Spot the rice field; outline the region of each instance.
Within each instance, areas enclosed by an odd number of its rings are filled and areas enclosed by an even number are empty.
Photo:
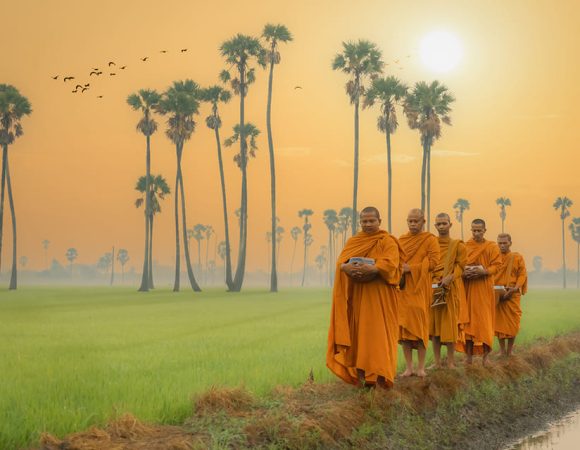
[[[306,380],[311,368],[318,383],[334,379],[325,367],[325,350],[331,292],[325,289],[289,290],[274,294],[252,289],[238,294],[213,289],[196,295],[188,291],[173,293],[168,290],[140,293],[128,288],[55,288],[25,287],[15,292],[0,291],[0,448],[13,449],[33,445],[44,430],[59,436],[81,430],[126,412],[131,412],[142,420],[161,423],[181,423],[191,412],[191,395],[213,386],[243,386],[259,395],[267,394],[275,385],[298,385]],[[580,290],[533,290],[523,300],[524,315],[518,343],[580,329]]]

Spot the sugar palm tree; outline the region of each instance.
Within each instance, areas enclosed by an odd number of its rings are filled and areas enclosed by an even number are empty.
[[[370,88],[366,93],[363,107],[369,107],[379,103],[381,113],[377,120],[377,128],[386,135],[387,159],[388,185],[388,202],[387,225],[389,233],[392,231],[392,178],[391,135],[396,131],[398,124],[395,106],[405,98],[408,87],[394,76],[389,76],[385,78],[377,78],[373,80]]]
[[[154,288],[153,271],[153,239],[154,219],[155,215],[161,212],[160,200],[164,200],[166,195],[170,195],[170,189],[164,177],[160,175],[150,175],[149,181],[147,184],[145,176],[141,176],[138,180],[135,189],[143,195],[135,201],[135,206],[138,208],[143,205],[145,198],[145,190],[148,183],[150,193],[149,198],[150,203],[149,226],[148,257],[149,258],[148,265],[148,281],[150,290]]]
[[[323,212],[323,220],[329,232],[328,249],[329,270],[328,277],[330,285],[333,285],[334,279],[334,273],[332,264],[335,260],[334,249],[335,233],[337,225],[339,221],[337,212],[333,209],[328,209]]]
[[[511,206],[511,201],[509,198],[505,197],[498,197],[500,198],[496,199],[496,204],[500,206],[500,217],[502,225],[501,230],[502,228],[502,233],[506,232],[504,231],[505,227],[504,227],[506,216],[506,208],[507,206]]]
[[[121,265],[122,277],[122,285],[124,282],[124,268],[125,264],[129,261],[130,258],[127,250],[125,249],[119,249],[117,256],[117,259]]]
[[[275,160],[271,121],[272,92],[273,82],[274,66],[280,63],[281,59],[280,53],[278,49],[278,43],[282,42],[285,43],[292,40],[292,36],[288,29],[283,25],[266,24],[264,28],[262,35],[268,45],[267,61],[269,65],[268,95],[266,117],[270,164],[271,192],[271,235],[276,234],[276,183]],[[272,263],[270,272],[270,292],[277,292],[277,288],[276,243],[274,240],[271,246],[271,257]]]
[[[310,230],[312,226],[309,222],[309,217],[313,215],[313,211],[309,209],[303,209],[298,212],[298,216],[304,219],[304,223],[302,227],[303,233],[304,252],[303,271],[301,286],[304,286],[305,279],[306,275],[307,263],[307,247],[311,244],[313,240],[310,233]]]
[[[145,187],[144,192],[149,192],[149,186],[151,167],[151,155],[150,142],[151,136],[157,131],[157,124],[153,117],[153,112],[158,105],[161,98],[160,94],[154,90],[146,89],[141,89],[136,93],[129,95],[126,101],[133,110],[138,111],[143,114],[136,126],[137,131],[143,134],[146,139],[146,164]],[[147,291],[153,287],[153,283],[148,279],[151,272],[149,265],[151,260],[149,255],[150,251],[149,245],[150,239],[150,213],[151,209],[150,200],[146,197],[145,206],[145,239],[143,269],[141,283],[138,291]]]
[[[456,213],[456,217],[458,221],[461,225],[461,239],[464,240],[464,212],[465,211],[470,209],[470,205],[469,201],[465,199],[460,198],[454,203],[453,207]]]
[[[156,109],[161,115],[169,115],[167,122],[168,128],[165,133],[175,145],[177,165],[175,187],[175,224],[176,250],[174,291],[179,291],[180,285],[180,254],[179,221],[179,197],[181,197],[182,231],[184,246],[184,253],[188,276],[191,287],[194,291],[201,291],[194,275],[187,244],[187,233],[185,199],[181,161],[185,142],[190,139],[195,129],[194,115],[198,113],[200,94],[200,87],[193,80],[175,81],[171,87],[164,93]]]
[[[299,227],[295,226],[290,230],[291,237],[294,242],[294,243],[291,262],[290,269],[290,273],[291,283],[292,285],[293,271],[293,265],[294,263],[297,244],[298,238],[302,231]]]
[[[206,119],[206,125],[214,131],[216,141],[219,171],[220,175],[225,234],[225,280],[228,290],[233,289],[233,283],[231,257],[231,251],[227,205],[227,200],[225,179],[219,130],[221,126],[221,119],[219,113],[219,103],[228,103],[231,98],[231,92],[218,85],[202,90],[202,100],[211,104],[211,113]]]
[[[240,215],[240,233],[238,262],[236,272],[234,279],[234,285],[232,290],[237,292],[241,290],[245,272],[245,267],[247,243],[248,194],[247,191],[247,165],[250,158],[256,157],[257,145],[256,139],[260,132],[252,123],[248,122],[242,127],[240,124],[234,125],[233,134],[223,142],[226,147],[231,147],[237,142],[241,140],[249,141],[249,148],[247,141],[241,146],[244,150],[234,155],[234,161],[242,173],[242,189]]]
[[[341,71],[349,76],[349,80],[346,84],[346,91],[352,105],[354,105],[354,171],[353,194],[352,219],[352,235],[356,235],[356,220],[358,185],[359,143],[359,111],[360,99],[365,93],[365,84],[368,79],[373,79],[379,76],[384,65],[381,59],[381,52],[374,43],[366,40],[360,40],[356,42],[342,42],[343,49],[341,53],[337,54],[332,61],[332,69]]]
[[[257,64],[262,67],[266,67],[266,51],[262,46],[257,38],[240,34],[238,34],[232,38],[224,42],[220,47],[221,54],[230,68],[221,72],[220,77],[222,82],[230,84],[234,93],[240,97],[240,116],[238,128],[240,150],[238,156],[240,169],[242,173],[241,188],[241,215],[240,238],[236,271],[233,282],[232,291],[241,291],[245,272],[247,231],[247,165],[248,153],[246,132],[250,130],[246,127],[245,112],[245,100],[249,87],[255,80],[255,69],[252,64]],[[234,75],[230,74],[230,70],[234,70]]]
[[[452,125],[450,116],[451,106],[455,99],[449,92],[446,86],[436,80],[429,84],[422,82],[416,83],[412,91],[407,94],[404,103],[404,111],[410,128],[419,130],[423,154],[421,178],[421,209],[427,213],[427,229],[430,229],[430,174],[431,148],[435,141],[441,137],[442,123]]]
[[[557,197],[553,205],[554,210],[559,210],[560,214],[560,218],[562,222],[562,259],[563,267],[562,265],[563,275],[563,288],[566,289],[566,266],[565,243],[565,219],[571,215],[569,209],[573,203],[570,199],[565,196],[561,197]]]
[[[70,270],[71,278],[72,276],[73,262],[77,259],[78,255],[76,248],[68,248],[65,255],[67,260],[69,261]]]
[[[23,128],[20,120],[25,116],[30,115],[32,111],[30,103],[16,88],[10,85],[0,84],[0,144],[2,147],[2,161],[0,189],[0,268],[1,266],[2,243],[3,237],[3,218],[5,187],[7,190],[9,203],[11,212],[12,232],[12,265],[9,286],[9,290],[17,289],[17,234],[16,219],[9,166],[8,153],[8,147],[13,144],[17,138],[23,135]]]
[[[572,223],[568,224],[572,235],[572,239],[576,242],[577,246],[577,288],[580,288],[580,217],[572,218]]]
[[[201,256],[201,240],[203,240],[205,236],[204,234],[206,230],[205,225],[201,224],[195,224],[192,230],[193,231],[192,236],[197,242],[198,248],[198,269],[201,274],[202,269]]]
[[[353,217],[352,208],[348,207],[344,207],[338,212],[339,227],[342,233],[342,246],[344,246],[346,242],[347,234],[348,230],[352,227]],[[355,217],[354,215],[356,222],[356,214]],[[355,227],[356,230],[356,224]]]
[[[48,270],[48,249],[50,242],[49,240],[45,239],[42,241],[42,245],[44,250],[45,261],[45,265],[47,268]]]

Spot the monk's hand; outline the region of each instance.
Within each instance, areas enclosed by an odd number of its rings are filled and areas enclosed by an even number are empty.
[[[406,263],[403,263],[402,267],[403,273],[409,273],[411,270],[410,266]]]
[[[451,274],[446,276],[440,281],[439,285],[444,288],[449,288],[453,280],[454,276],[455,275]]]
[[[355,278],[355,273],[357,273],[358,269],[358,265],[354,263],[343,263],[341,266],[341,270],[345,273],[351,278]]]
[[[358,275],[355,279],[359,282],[368,282],[374,280],[378,274],[378,269],[373,265],[366,264],[362,264],[358,266]]]

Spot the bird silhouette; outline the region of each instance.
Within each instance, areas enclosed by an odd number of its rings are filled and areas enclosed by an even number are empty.
[[[83,93],[90,88],[86,87],[83,87],[81,90],[82,94]]]
[[[70,91],[73,93],[77,93],[78,91],[79,90],[75,88],[75,90]]]
[[[167,53],[167,50],[161,50],[160,53]]]
[[[113,73],[113,72],[108,75],[113,76],[117,75],[115,74],[117,73]]]
[[[117,65],[112,61],[111,60],[108,64],[109,67],[115,65]]]
[[[127,66],[121,66],[120,69],[122,70],[126,69]]]
[[[60,75],[58,75],[51,77],[53,80],[57,80],[59,76]]]
[[[304,89],[300,86],[295,86],[294,88],[295,90],[298,89]]]
[[[140,59],[145,62],[146,60],[147,62],[148,57],[144,57]]]
[[[186,48],[180,50],[183,54],[183,52],[187,52],[188,49]]]
[[[97,71],[91,71],[89,75],[90,76],[92,76],[94,74],[98,76],[99,74],[99,72]]]
[[[63,82],[65,82],[69,80],[72,80],[76,77],[70,76],[65,77],[63,78]]]
[[[99,95],[99,96],[96,97],[98,98],[103,98],[103,95]]]
[[[96,73],[98,74],[96,75],[100,75],[104,72],[100,71]]]
[[[82,88],[83,88],[83,86],[79,84],[77,84],[75,88],[75,89]]]
[[[93,71],[99,71],[99,68],[92,68]]]
[[[89,87],[90,85],[90,83],[88,83],[83,86],[85,87]]]

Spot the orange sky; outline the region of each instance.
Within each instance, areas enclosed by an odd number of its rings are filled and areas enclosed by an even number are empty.
[[[30,100],[34,113],[23,121],[25,134],[9,149],[19,231],[19,255],[29,256],[29,268],[43,268],[42,239],[51,240],[49,255],[63,262],[67,247],[77,247],[80,263],[93,263],[112,246],[128,248],[134,267],[142,266],[143,214],[134,208],[136,178],[144,173],[145,138],[134,130],[139,117],[125,104],[127,95],[145,87],[163,91],[174,80],[190,78],[202,85],[214,84],[223,66],[218,47],[237,32],[259,35],[265,23],[284,23],[294,35],[294,42],[281,46],[282,61],[275,71],[273,123],[276,151],[281,225],[286,229],[280,261],[281,270],[288,270],[292,245],[288,230],[301,223],[296,211],[305,207],[315,210],[313,258],[328,239],[322,220],[322,210],[352,205],[353,111],[344,92],[345,75],[331,70],[331,61],[344,40],[370,39],[382,49],[388,72],[409,84],[440,79],[457,98],[452,113],[453,126],[444,129],[432,162],[432,212],[448,211],[459,196],[472,202],[465,220],[482,217],[488,221],[489,238],[494,238],[500,227],[496,197],[510,196],[513,206],[508,209],[507,230],[514,236],[514,248],[524,253],[530,266],[533,255],[542,255],[546,268],[560,267],[560,219],[551,206],[557,196],[566,195],[575,201],[571,216],[580,216],[580,187],[578,145],[580,80],[580,3],[573,1],[524,0],[475,2],[457,1],[213,1],[45,1],[22,0],[3,4],[3,34],[0,82],[14,85]],[[220,240],[224,237],[214,136],[203,122],[209,108],[203,105],[194,137],[185,145],[184,170],[189,228],[197,223],[212,224]],[[269,173],[265,118],[267,75],[260,69],[247,97],[247,119],[261,129],[258,156],[249,165],[249,269],[267,268],[266,232],[269,227]],[[410,130],[399,110],[400,128],[393,137],[394,167],[394,233],[404,232],[406,211],[420,203],[420,146],[418,133]],[[361,112],[361,153],[359,205],[373,204],[386,213],[386,172],[384,136],[376,130],[377,109]],[[417,52],[421,37],[438,28],[455,33],[463,44],[464,56],[456,70],[436,75],[422,65]],[[172,195],[156,221],[155,260],[171,266],[174,255]],[[152,140],[153,173],[164,175],[172,187],[175,175],[175,153],[161,127]],[[235,229],[234,209],[239,207],[239,170],[234,166],[232,149],[225,151],[231,225]],[[55,74],[77,76],[75,81],[92,82],[91,90],[82,95],[72,95],[70,85],[50,79]],[[88,78],[91,67],[105,68],[109,59],[128,66],[115,77]],[[238,96],[222,112],[224,139],[238,120]],[[6,214],[3,269],[8,269],[11,234]],[[575,263],[575,247],[567,233],[570,266]],[[404,69],[393,69],[393,61],[400,58]]]

